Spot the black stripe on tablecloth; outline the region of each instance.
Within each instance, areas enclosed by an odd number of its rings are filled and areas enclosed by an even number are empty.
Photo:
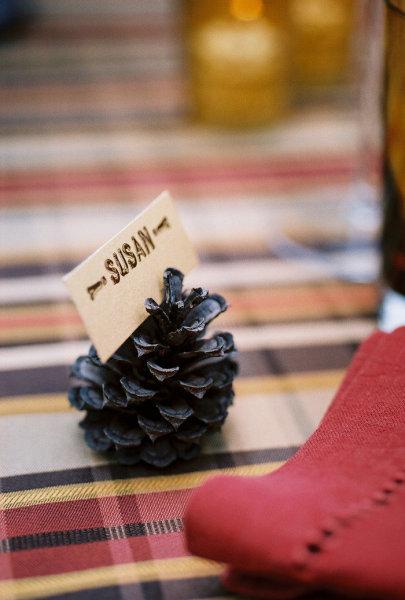
[[[0,117],[0,129],[1,133],[10,135],[23,126],[30,130],[31,126],[35,132],[38,128],[53,125],[66,125],[73,124],[76,126],[85,125],[89,126],[118,125],[133,125],[137,122],[159,124],[165,124],[167,127],[168,121],[172,120],[178,122],[183,114],[182,106],[163,110],[136,110],[112,111],[108,113],[104,111],[94,111],[91,113],[74,112],[66,114],[46,114],[36,113],[31,115],[23,114],[13,115]]]
[[[183,531],[183,522],[181,518],[168,519],[131,523],[107,527],[97,527],[78,529],[43,532],[0,539],[0,554],[45,548],[53,548],[63,546],[70,546],[104,541],[125,539],[135,537],[140,537],[176,533]]]
[[[211,576],[200,578],[190,578],[160,581],[158,580],[147,582],[130,584],[119,586],[111,586],[100,588],[83,590],[57,595],[47,596],[47,600],[122,600],[130,598],[133,600],[189,600],[193,598],[213,598],[228,595],[221,584],[217,576]]]
[[[117,600],[130,598],[134,600],[187,600],[200,598],[204,599],[222,597],[235,598],[235,594],[232,594],[225,590],[217,576],[208,576],[210,577],[155,581],[118,586],[113,586],[84,590],[58,595],[46,596],[47,600]],[[305,600],[342,600],[342,596],[339,596],[325,590],[305,594]]]
[[[57,273],[64,274],[70,271],[78,264],[78,260],[56,260],[40,261],[33,263],[6,264],[0,265],[0,278],[14,278],[38,276]],[[271,258],[275,260],[278,258],[282,259],[276,249],[274,251],[270,245],[268,248],[247,252],[243,250],[215,251],[203,251],[199,252],[199,256],[202,263],[227,263],[241,260],[245,261]],[[374,245],[369,240],[361,240],[352,242],[348,245],[338,240],[332,241],[314,240],[309,244],[303,244],[303,248],[328,254],[335,252],[361,250],[373,249]]]
[[[0,278],[9,278],[16,279],[26,277],[40,276],[59,273],[62,275],[68,272],[78,265],[78,260],[64,260],[58,261],[56,260],[51,262],[23,263],[10,265],[4,264],[0,266]],[[228,263],[234,261],[245,261],[269,258],[276,260],[278,257],[272,253],[271,248],[259,251],[252,251],[250,254],[245,251],[234,251],[222,252],[218,251],[212,252],[199,252],[199,257],[202,263],[214,264],[219,267],[223,263]]]
[[[113,462],[91,467],[16,475],[0,478],[0,492],[6,493],[25,490],[39,489],[52,486],[56,486],[135,478],[140,477],[155,477],[162,472],[143,463],[132,466],[123,466]],[[166,468],[164,474],[168,476],[184,474],[201,471],[208,471],[216,469],[225,469],[240,466],[286,461],[294,455],[298,449],[296,445],[286,447],[234,452],[225,452],[209,454],[203,454],[191,460],[179,462]]]
[[[340,343],[338,344],[323,344],[240,352],[237,357],[240,367],[240,377],[246,377],[301,373],[328,370],[345,369],[351,361],[356,344],[350,343]],[[69,365],[53,365],[30,368],[8,370],[0,372],[0,402],[2,396],[14,396],[51,393],[62,393],[67,391],[68,383]]]

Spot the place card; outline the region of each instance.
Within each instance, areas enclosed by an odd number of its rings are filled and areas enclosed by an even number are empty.
[[[181,222],[179,214],[169,193],[164,192],[122,230],[63,278],[65,284],[74,302],[101,360],[106,361],[147,317],[144,305],[145,298],[151,297],[160,303],[162,292],[162,274],[167,267],[174,267],[185,273],[191,270],[197,263],[197,254]]]

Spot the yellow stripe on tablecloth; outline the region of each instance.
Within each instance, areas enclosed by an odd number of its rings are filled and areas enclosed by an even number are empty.
[[[11,397],[6,397],[0,398],[0,416],[7,416],[19,414],[52,413],[72,411],[74,410],[68,403],[66,394],[61,393],[57,394],[48,393],[46,394],[40,394],[26,395]]]
[[[148,477],[137,477],[126,479],[122,479],[57,486],[53,486],[37,489],[0,493],[0,510],[5,510],[41,504],[82,500],[113,496],[122,496],[171,491],[194,488],[202,484],[208,477],[218,474],[233,474],[251,476],[260,475],[274,471],[282,465],[283,461],[272,462],[209,470],[177,475],[168,475]]]
[[[44,341],[63,339],[76,339],[85,335],[85,331],[84,326],[80,323],[75,324],[71,324],[51,325],[47,326],[41,325],[16,327],[11,329],[5,329],[0,332],[0,343],[5,344],[20,342],[32,342],[46,340]]]
[[[10,580],[0,582],[0,596],[2,600],[29,600],[40,597],[45,598],[53,595],[109,586],[120,585],[157,580],[172,580],[214,576],[219,575],[223,568],[219,563],[195,557],[182,557],[116,565],[58,574]]]
[[[282,392],[288,392],[313,389],[325,389],[334,388],[338,386],[342,379],[344,374],[343,370],[327,370],[323,371],[302,373],[298,374],[240,378],[235,381],[235,391],[237,395],[241,395],[264,394]]]
[[[235,381],[235,391],[238,396],[243,396],[255,394],[265,394],[283,392],[291,392],[299,390],[322,389],[332,389],[337,387],[342,379],[344,371],[340,370],[329,370],[331,371],[311,372],[299,374],[240,378]],[[62,393],[53,394],[49,393],[0,398],[0,417],[16,414],[50,413],[63,412],[73,410],[68,404],[66,394]]]

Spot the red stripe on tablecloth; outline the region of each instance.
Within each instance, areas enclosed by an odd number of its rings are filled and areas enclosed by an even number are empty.
[[[117,564],[157,559],[167,559],[184,556],[187,554],[182,533],[165,534],[105,541],[88,544],[22,551],[11,554],[0,555],[0,579],[7,579],[6,567],[11,558],[14,579],[77,571]]]
[[[139,184],[155,184],[160,181],[178,183],[184,183],[190,181],[213,180],[225,180],[229,178],[241,180],[252,178],[305,178],[328,174],[332,176],[350,174],[354,167],[354,162],[345,158],[332,159],[328,160],[324,158],[322,162],[311,160],[306,161],[290,159],[283,161],[268,160],[264,161],[252,161],[251,165],[245,162],[238,162],[219,165],[215,163],[196,166],[188,165],[184,167],[166,167],[121,169],[116,171],[106,169],[102,172],[89,171],[85,172],[53,172],[44,176],[40,174],[28,176],[21,174],[14,180],[4,177],[0,184],[0,193],[6,193],[34,189],[49,190],[72,189],[94,187],[115,187]]]
[[[2,537],[11,537],[53,531],[115,526],[124,524],[182,517],[183,510],[192,490],[181,490],[142,494],[115,497],[110,499],[111,504],[117,505],[121,519],[117,522],[116,511],[110,511],[109,516],[106,510],[101,513],[99,499],[91,499],[44,504],[6,510],[4,515],[6,535],[2,531]],[[104,506],[108,506],[110,498],[106,497],[103,501]]]
[[[268,177],[239,180],[236,175],[231,175],[228,179],[222,180],[202,181],[191,180],[187,182],[159,181],[146,183],[138,182],[131,185],[113,188],[81,188],[77,190],[66,188],[62,190],[32,190],[28,188],[22,192],[0,194],[0,206],[20,205],[25,206],[39,206],[57,203],[62,204],[80,203],[86,205],[96,203],[111,202],[112,192],[115,202],[126,203],[144,202],[147,197],[155,197],[165,188],[169,186],[175,198],[188,200],[192,199],[218,201],[218,197],[223,201],[234,200],[235,195],[239,197],[248,195],[257,198],[264,195],[266,200],[270,200],[269,194],[280,193],[291,193],[295,191],[303,192],[313,190],[313,186],[325,183],[329,185],[333,182],[334,184],[345,183],[348,179],[348,173],[342,173],[334,175],[325,172],[311,178],[289,177],[280,178]]]

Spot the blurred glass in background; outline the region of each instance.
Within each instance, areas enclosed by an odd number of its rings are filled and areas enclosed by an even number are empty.
[[[290,34],[293,62],[293,80],[296,85],[309,93],[313,93],[326,87],[347,83],[351,75],[352,57],[352,39],[356,9],[354,0],[288,0],[286,4],[290,19]]]
[[[340,85],[348,84],[352,73],[352,40],[355,6],[352,0],[184,0],[182,4],[185,33],[187,60],[193,114],[202,121],[220,126],[243,127],[269,124],[289,113],[291,106],[307,98],[318,98]]]
[[[194,113],[202,120],[219,125],[240,127],[266,124],[286,113],[290,103],[290,88],[288,76],[288,47],[286,33],[286,24],[281,17],[280,2],[264,2],[260,0],[221,0],[214,2],[207,0],[185,0],[183,7],[186,26],[186,38]]]
[[[294,116],[313,110],[314,121],[321,123],[325,115],[336,109],[353,115],[357,128],[351,150],[357,153],[357,161],[351,179],[335,207],[337,219],[342,224],[347,251],[361,244],[376,244],[380,216],[378,164],[381,143],[379,102],[382,40],[382,2],[371,0],[226,0],[184,0],[182,4],[189,92],[190,111],[196,121],[220,128],[247,128],[255,126],[273,127],[294,122]],[[377,278],[377,256],[359,271],[350,260],[340,262],[335,275],[344,279],[367,282]],[[330,262],[330,257],[315,249],[309,250],[288,235],[280,236],[276,251],[282,256],[307,256],[310,251],[314,260]],[[314,215],[303,210],[302,223],[309,229],[316,227]],[[327,152],[333,152],[334,139],[331,135]],[[317,137],[314,126],[313,144],[318,143]],[[296,135],[299,140],[299,124]]]

